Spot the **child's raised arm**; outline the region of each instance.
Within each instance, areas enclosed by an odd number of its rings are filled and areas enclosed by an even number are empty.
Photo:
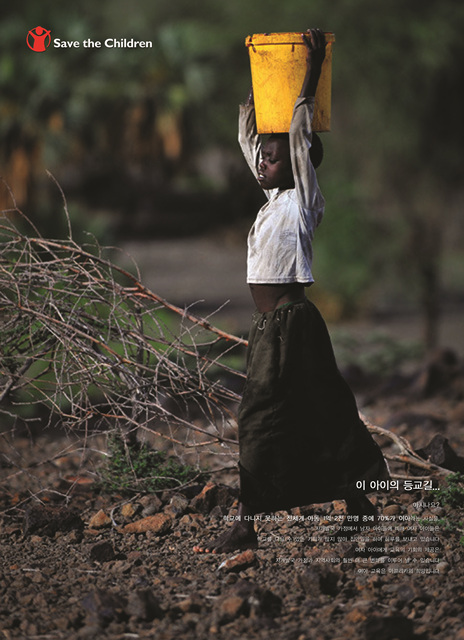
[[[239,126],[239,134],[238,138],[243,154],[248,165],[257,180],[258,175],[258,168],[261,156],[261,139],[257,132],[255,113],[254,106],[253,88],[251,86],[246,102],[240,105]]]
[[[301,206],[308,211],[312,211],[314,216],[314,228],[320,222],[324,208],[324,200],[319,188],[314,167],[311,161],[311,151],[313,135],[312,130],[312,120],[315,102],[315,94],[321,73],[321,69],[325,56],[325,34],[319,29],[309,29],[302,37],[307,49],[306,72],[300,94],[295,103],[289,135],[292,165],[296,193]]]
[[[307,55],[306,59],[307,65],[306,73],[300,93],[300,97],[315,97],[317,87],[321,73],[322,64],[324,60],[326,43],[324,33],[319,29],[310,29],[305,33],[301,35],[307,49]]]

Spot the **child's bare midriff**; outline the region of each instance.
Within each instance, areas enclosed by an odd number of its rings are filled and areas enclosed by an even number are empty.
[[[290,283],[288,284],[274,284],[270,285],[260,284],[250,284],[250,290],[255,304],[258,311],[262,313],[273,311],[283,304],[305,300],[304,285],[299,283]]]

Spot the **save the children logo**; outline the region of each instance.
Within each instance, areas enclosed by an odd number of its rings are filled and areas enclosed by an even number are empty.
[[[49,46],[51,42],[51,31],[43,28],[40,25],[29,31],[27,35],[26,40],[28,46],[32,51],[37,52],[44,52]]]
[[[73,40],[56,37],[51,38],[51,31],[39,26],[28,31],[26,38],[27,45],[29,49],[35,52],[45,52],[49,47],[63,49],[70,49],[83,48],[87,49],[116,48],[128,49],[139,48],[153,48],[153,41],[139,40],[132,38],[119,38],[109,37],[104,40],[95,40],[92,38],[86,38],[82,40]]]

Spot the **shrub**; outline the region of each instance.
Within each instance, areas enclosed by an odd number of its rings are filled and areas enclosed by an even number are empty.
[[[101,478],[100,487],[105,491],[153,493],[159,491],[179,487],[196,479],[205,479],[207,473],[192,466],[183,464],[175,458],[167,457],[164,452],[151,449],[145,444],[128,445],[120,434],[113,433],[108,436],[108,458],[101,472]]]

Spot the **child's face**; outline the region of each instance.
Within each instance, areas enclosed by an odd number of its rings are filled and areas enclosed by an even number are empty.
[[[271,138],[267,141],[262,150],[261,155],[261,161],[258,168],[258,182],[262,188],[268,190],[277,188],[284,189],[294,188],[294,183],[288,142],[284,140]]]

